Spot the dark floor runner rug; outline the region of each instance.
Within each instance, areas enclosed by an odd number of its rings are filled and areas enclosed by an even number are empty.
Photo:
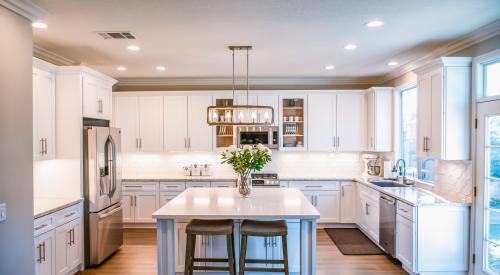
[[[344,255],[381,255],[385,253],[367,237],[357,228],[333,228],[329,229],[324,229],[330,238]]]

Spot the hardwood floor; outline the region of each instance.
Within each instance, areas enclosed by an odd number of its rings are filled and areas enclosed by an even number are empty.
[[[127,229],[124,233],[124,244],[121,250],[120,250],[98,268],[91,268],[77,274],[80,275],[94,275],[98,274],[107,275],[151,275],[156,274],[156,234],[154,229]],[[317,275],[385,275],[408,274],[402,270],[400,266],[395,264],[385,256],[381,255],[359,256],[343,256],[323,230],[319,229],[317,233]]]

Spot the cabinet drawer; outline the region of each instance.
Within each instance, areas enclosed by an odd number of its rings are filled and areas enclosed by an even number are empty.
[[[186,188],[210,188],[211,184],[211,183],[207,181],[208,182],[186,182]]]
[[[232,181],[228,181],[224,182],[211,182],[211,187],[216,188],[232,188],[236,187],[236,182]]]
[[[49,215],[38,218],[34,222],[34,236],[36,237],[43,233],[44,233],[54,228],[54,215]]]
[[[292,188],[298,188],[302,190],[327,190],[336,191],[340,190],[340,183],[337,181],[290,181],[289,183],[289,187]]]
[[[378,201],[380,193],[376,190],[366,186],[367,185],[359,184],[358,183],[358,188],[361,196],[364,196],[373,200],[377,200]]]
[[[185,182],[160,182],[160,191],[165,192],[181,192],[185,190],[186,189]]]
[[[81,216],[80,203],[79,204],[63,209],[59,211],[54,214],[55,219],[54,217],[55,226],[59,226],[68,222],[76,219],[80,217]]]
[[[410,220],[410,221],[414,221],[414,207],[406,203],[402,202],[398,200],[397,203],[397,214],[398,214]]]
[[[136,182],[134,183],[127,183],[123,184],[123,191],[156,191],[158,187],[158,182]]]

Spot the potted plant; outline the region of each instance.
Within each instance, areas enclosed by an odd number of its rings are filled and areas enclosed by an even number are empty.
[[[252,185],[251,180],[251,171],[261,171],[266,164],[271,160],[271,150],[261,144],[254,146],[246,145],[242,148],[232,145],[225,150],[222,154],[222,163],[230,164],[235,172],[238,176],[237,183],[237,187],[239,192],[243,197],[247,197],[251,192]]]

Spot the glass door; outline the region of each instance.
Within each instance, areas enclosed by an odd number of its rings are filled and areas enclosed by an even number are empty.
[[[476,255],[475,274],[500,274],[500,101],[491,101],[478,104],[477,115],[478,121],[476,149],[476,182],[477,186],[476,211],[475,253]]]

